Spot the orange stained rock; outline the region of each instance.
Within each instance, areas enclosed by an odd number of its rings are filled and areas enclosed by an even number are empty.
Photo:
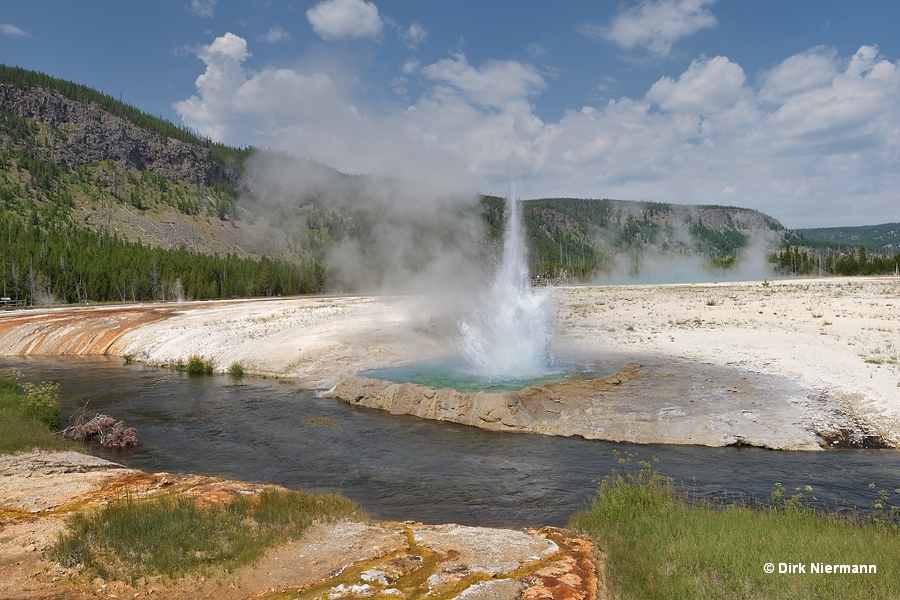
[[[541,531],[560,546],[561,555],[558,559],[534,572],[532,584],[523,592],[522,600],[598,600],[598,580],[592,541],[584,538],[575,537],[571,534],[555,528],[546,528]]]
[[[168,318],[177,312],[176,306],[162,306],[140,305],[133,307],[68,307],[64,310],[16,311],[0,315],[0,355],[107,355],[114,343],[124,334],[141,326]]]

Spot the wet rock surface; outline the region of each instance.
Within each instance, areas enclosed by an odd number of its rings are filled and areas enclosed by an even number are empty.
[[[709,446],[750,445],[778,449],[817,449],[833,445],[822,433],[832,431],[821,424],[821,415],[827,411],[851,436],[866,436],[864,426],[843,416],[840,406],[832,399],[811,395],[809,390],[785,378],[719,366],[645,357],[643,364],[628,364],[612,375],[598,379],[561,382],[529,387],[515,392],[493,393],[463,393],[450,389],[436,389],[412,383],[401,384],[355,376],[344,376],[328,395],[349,403],[390,412],[473,425],[487,430],[525,432],[639,443],[697,444]]]

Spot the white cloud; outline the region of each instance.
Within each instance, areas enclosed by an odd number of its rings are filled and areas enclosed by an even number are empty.
[[[794,89],[784,85],[773,95],[773,78],[764,73],[759,89],[746,84],[738,66],[724,58],[697,60],[678,78],[663,78],[648,91],[643,101],[624,98],[604,106],[569,112],[560,123],[562,132],[556,142],[561,160],[546,162],[550,177],[539,179],[543,196],[557,186],[577,195],[644,198],[675,202],[713,202],[726,196],[728,203],[760,209],[796,227],[822,223],[872,222],[897,220],[896,190],[900,188],[900,174],[894,166],[900,161],[900,107],[896,99],[900,93],[900,66],[879,57],[874,47],[863,47],[851,58],[842,60],[819,49],[788,58],[770,72],[782,74],[813,56],[819,73]],[[870,214],[846,211],[851,203],[869,207]],[[821,56],[833,56],[832,65],[820,65]]]
[[[0,34],[11,37],[22,37],[26,36],[26,32],[14,25],[13,24],[0,24]]]
[[[441,60],[422,69],[422,73],[432,80],[450,86],[477,105],[494,109],[508,108],[514,105],[521,106],[527,97],[536,94],[545,87],[544,79],[535,68],[516,61],[488,61],[483,68],[476,68],[470,65],[463,53],[457,53],[451,58]]]
[[[206,65],[205,71],[196,80],[197,94],[173,105],[185,125],[212,139],[234,145],[253,145],[285,151],[329,165],[351,173],[381,173],[409,177],[440,177],[442,172],[456,169],[455,178],[464,167],[463,163],[440,147],[421,144],[412,124],[402,119],[402,114],[373,116],[360,109],[352,98],[352,91],[343,90],[338,80],[353,79],[323,72],[302,73],[289,69],[268,69],[252,73],[242,65],[250,55],[244,38],[228,33],[199,49],[197,55]]]
[[[779,106],[766,118],[764,131],[771,134],[776,141],[772,146],[780,152],[823,153],[843,154],[856,150],[872,151],[885,142],[890,132],[900,132],[900,118],[896,99],[900,89],[900,69],[894,64],[878,57],[877,48],[863,45],[845,65],[842,72],[837,59],[832,59],[832,78],[821,77],[818,85],[783,98]],[[796,57],[792,57],[772,71],[777,74],[782,69],[791,69]],[[897,142],[887,145],[897,152]]]
[[[221,116],[228,113],[232,97],[245,79],[242,63],[250,56],[245,39],[231,33],[227,33],[215,39],[210,45],[201,47],[197,54],[206,65],[206,70],[195,81],[199,94],[173,105],[186,124],[203,134],[217,140],[229,140],[229,122]]]
[[[198,16],[205,17],[210,17],[214,16],[214,10],[219,0],[191,0],[189,7],[190,11]]]
[[[408,60],[402,65],[401,70],[404,74],[411,74],[417,71],[420,67],[420,63],[418,61],[410,59],[412,60]]]
[[[642,0],[637,6],[620,12],[609,27],[588,24],[581,27],[582,34],[592,38],[602,38],[612,42],[625,49],[642,47],[655,54],[666,56],[670,53],[673,45],[682,38],[693,35],[702,29],[717,26],[717,18],[707,9],[708,5],[714,4],[717,0]]]
[[[268,43],[276,43],[282,41],[286,41],[291,39],[289,34],[279,25],[273,25],[266,33],[261,36],[262,40]]]
[[[776,102],[785,100],[796,94],[830,83],[837,73],[839,66],[836,61],[836,53],[823,47],[818,47],[790,57],[761,76],[760,99]]]
[[[323,0],[308,10],[305,15],[316,33],[325,40],[336,40],[348,38],[354,39],[365,38],[377,38],[381,35],[383,28],[383,22],[374,3],[361,0]]]
[[[401,32],[401,36],[404,43],[410,48],[415,49],[427,38],[427,31],[424,27],[417,23],[412,23],[410,26]]]
[[[461,53],[430,64],[406,63],[399,78],[384,83],[409,93],[407,79],[417,78],[419,95],[392,111],[366,105],[364,90],[352,88],[357,79],[344,73],[266,69],[255,74],[242,67],[249,53],[245,40],[228,33],[197,52],[207,67],[197,81],[197,94],[175,106],[185,124],[222,142],[252,144],[291,152],[347,171],[460,180],[484,192],[504,193],[512,164],[517,170],[518,188],[524,197],[560,196],[607,197],[693,203],[725,202],[758,209],[784,220],[789,227],[845,223],[860,219],[870,222],[897,221],[896,190],[900,188],[900,65],[882,58],[875,47],[864,46],[850,58],[819,48],[789,57],[751,83],[740,66],[724,56],[696,59],[683,73],[661,78],[640,98],[623,98],[567,111],[557,122],[543,122],[532,105],[549,84],[533,66],[515,61],[487,61],[475,66]],[[788,75],[802,72],[804,63],[814,72],[801,80]],[[846,206],[859,207],[848,216]]]
[[[646,95],[647,100],[658,105],[665,111],[690,112],[706,115],[717,113],[735,106],[741,97],[744,89],[745,76],[742,68],[725,57],[719,56],[711,59],[702,58],[693,61],[687,71],[680,75],[677,81],[669,77],[663,77],[652,86]]]

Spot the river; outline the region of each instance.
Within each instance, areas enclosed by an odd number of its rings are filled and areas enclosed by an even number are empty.
[[[900,488],[900,452],[893,450],[849,450],[810,452],[786,452],[747,447],[716,448],[670,445],[635,445],[536,435],[487,432],[471,427],[388,414],[318,397],[289,380],[245,378],[238,383],[226,375],[194,376],[110,358],[41,357],[0,359],[0,371],[16,369],[23,381],[59,381],[64,424],[86,404],[89,412],[102,412],[138,429],[139,447],[130,451],[112,452],[93,447],[93,454],[145,471],[192,472],[255,482],[269,482],[315,492],[338,492],[356,501],[376,519],[492,526],[563,526],[571,514],[589,506],[598,481],[615,466],[615,452],[638,455],[633,461],[657,459],[656,468],[694,496],[727,501],[751,498],[766,500],[778,481],[792,494],[797,487],[811,485],[819,506],[870,509],[877,490]]]

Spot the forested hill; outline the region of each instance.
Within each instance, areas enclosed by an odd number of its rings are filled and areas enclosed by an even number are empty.
[[[871,249],[879,249],[900,250],[900,223],[889,223],[880,225],[847,227],[819,228],[810,228],[795,230],[800,240],[812,245],[819,241],[831,244],[839,244],[851,246],[865,246]]]
[[[0,104],[3,110],[50,126],[58,141],[47,156],[74,169],[83,164],[108,159],[121,160],[129,169],[148,170],[180,181],[209,184],[215,181],[235,184],[245,161],[253,152],[252,148],[236,149],[198,136],[165,120],[147,114],[136,108],[86,86],[25,69],[0,64]],[[156,172],[152,166],[158,166],[161,170]]]
[[[569,278],[583,279],[615,271],[638,275],[648,262],[666,258],[686,258],[695,264],[712,271],[731,268],[752,251],[759,253],[782,246],[785,229],[778,221],[758,211],[736,207],[636,202],[606,199],[585,199],[557,198],[525,201],[523,211],[529,238],[531,272],[537,274],[566,274]],[[498,198],[486,198],[487,214],[499,214],[502,200]]]
[[[503,199],[491,196],[441,197],[424,184],[371,176],[350,176],[310,162],[252,148],[231,148],[211,141],[87,87],[26,70],[0,65],[0,234],[0,295],[27,304],[93,301],[123,301],[268,295],[398,288],[419,272],[471,263],[486,264],[497,250],[503,217]],[[755,211],[734,207],[559,198],[524,202],[531,273],[585,279],[616,270],[639,272],[651,256],[685,256],[714,270],[738,265],[751,248],[779,248],[786,233],[778,221]]]
[[[0,233],[0,292],[9,304],[39,304],[87,301],[118,301],[293,294],[321,291],[325,280],[324,265],[314,255],[291,249],[283,232],[266,224],[241,221],[238,203],[242,163],[252,152],[218,146],[83,86],[16,68],[0,66]]]

